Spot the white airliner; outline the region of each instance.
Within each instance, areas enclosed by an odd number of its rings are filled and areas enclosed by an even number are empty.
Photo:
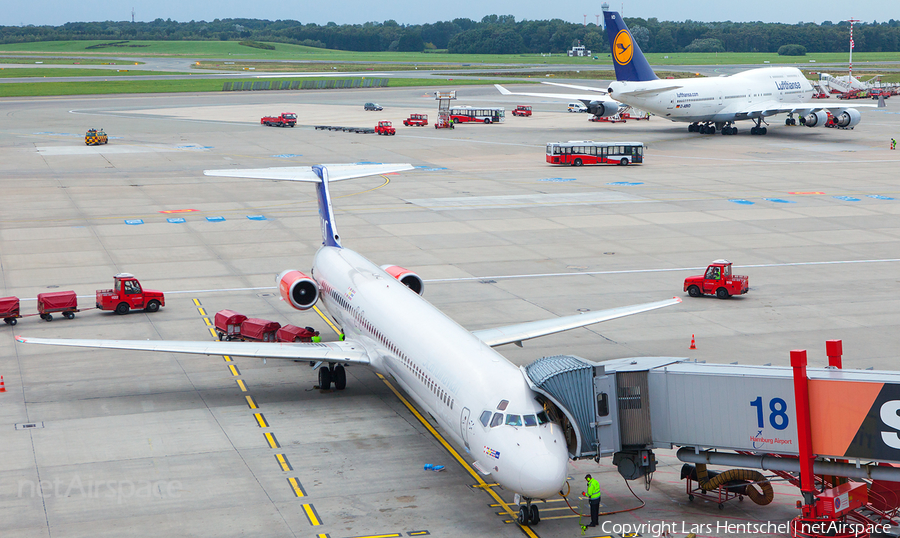
[[[724,135],[738,134],[735,122],[745,120],[756,121],[749,133],[756,135],[766,135],[765,118],[779,114],[787,114],[786,125],[802,124],[808,127],[823,127],[833,116],[832,127],[851,129],[860,122],[861,116],[857,108],[877,105],[849,105],[838,103],[833,105],[812,101],[813,87],[798,68],[790,67],[774,67],[749,70],[723,77],[660,80],[653,71],[620,15],[604,4],[603,9],[617,80],[610,83],[607,90],[582,86],[544,82],[550,84],[596,93],[588,96],[557,94],[513,93],[497,85],[498,90],[505,95],[526,95],[583,100],[591,113],[600,116],[611,116],[618,112],[609,98],[672,121],[689,123],[688,131],[713,135],[718,129]],[[598,93],[607,98],[597,99]]]
[[[535,524],[541,519],[532,499],[547,499],[561,490],[567,478],[568,452],[561,428],[549,419],[521,370],[491,348],[680,303],[678,298],[472,332],[462,327],[421,297],[424,282],[417,274],[397,266],[378,266],[352,250],[343,247],[336,230],[328,186],[328,182],[412,169],[412,165],[324,165],[305,167],[204,171],[209,176],[274,179],[315,182],[324,244],[316,253],[310,277],[296,270],[285,271],[276,278],[283,299],[296,309],[307,310],[320,300],[344,333],[344,340],[325,343],[285,343],[81,340],[17,337],[19,343],[263,358],[308,360],[322,365],[318,371],[319,387],[343,389],[346,383],[345,365],[364,365],[393,378],[474,460],[473,467],[526,500],[519,510],[520,523]]]

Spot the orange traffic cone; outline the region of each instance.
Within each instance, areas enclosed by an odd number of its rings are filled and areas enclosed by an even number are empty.
[[[0,393],[6,392],[5,383],[4,383],[2,375],[0,375]]]
[[[692,333],[692,337],[690,347],[689,349],[693,349],[692,350],[696,349],[695,340],[695,338],[693,334]]]

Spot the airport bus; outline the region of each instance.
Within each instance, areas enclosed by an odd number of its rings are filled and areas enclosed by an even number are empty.
[[[450,114],[451,122],[456,123],[461,123],[474,122],[487,124],[496,123],[501,123],[504,121],[505,113],[504,107],[480,107],[460,106],[450,108]]]
[[[577,166],[593,164],[616,164],[620,165],[639,164],[643,162],[643,155],[644,147],[642,142],[605,142],[583,141],[549,142],[546,147],[546,163]]]

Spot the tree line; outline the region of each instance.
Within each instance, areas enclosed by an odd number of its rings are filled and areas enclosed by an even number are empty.
[[[353,51],[416,51],[444,49],[451,53],[488,54],[563,53],[576,43],[584,45],[595,53],[608,53],[609,45],[603,28],[593,23],[586,24],[572,23],[558,19],[516,21],[513,15],[489,15],[478,21],[462,18],[421,25],[402,25],[393,20],[350,25],[301,23],[293,20],[223,19],[183,22],[159,19],[149,22],[110,21],[69,23],[59,26],[0,26],[0,43],[20,43],[40,41],[93,40],[139,41],[144,40],[227,40],[292,43],[330,49]],[[775,52],[784,45],[800,45],[810,52],[837,52],[849,50],[849,22],[796,23],[665,21],[661,22],[656,19],[626,18],[627,24],[644,52]],[[900,52],[900,21],[891,19],[887,22],[858,23],[854,27],[855,52]]]

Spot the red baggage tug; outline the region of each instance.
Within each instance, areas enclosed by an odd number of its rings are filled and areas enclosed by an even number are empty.
[[[157,312],[161,306],[166,306],[163,292],[157,290],[143,289],[140,283],[131,273],[120,273],[114,276],[114,289],[96,290],[96,307],[100,310],[112,310],[121,315],[127,314],[132,309],[142,309],[148,312]]]
[[[52,313],[60,312],[66,319],[74,319],[74,313],[79,311],[77,307],[77,297],[74,291],[62,291],[37,294],[37,309],[41,318],[48,322],[52,321],[53,318]]]

